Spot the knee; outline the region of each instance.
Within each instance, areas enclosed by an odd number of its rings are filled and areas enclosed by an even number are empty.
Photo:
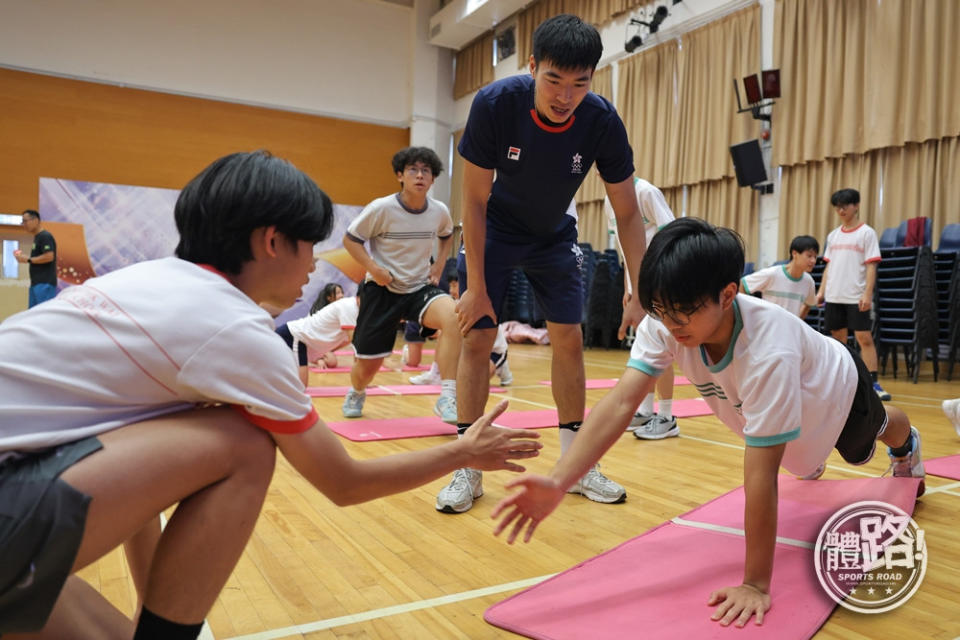
[[[251,478],[256,484],[261,485],[265,488],[271,482],[276,460],[276,444],[269,432],[251,423],[238,413],[231,411],[238,423],[232,431],[230,439],[231,457],[235,473],[241,473]]]

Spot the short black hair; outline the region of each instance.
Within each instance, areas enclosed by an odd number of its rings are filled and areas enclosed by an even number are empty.
[[[860,204],[860,195],[857,190],[850,188],[845,188],[839,190],[832,194],[830,202],[832,206],[836,207],[841,206],[845,206],[851,204]]]
[[[603,50],[600,34],[594,26],[571,14],[560,14],[544,20],[535,30],[533,36],[533,55],[536,65],[545,60],[564,70],[595,69]]]
[[[392,167],[395,173],[402,172],[408,167],[420,162],[430,167],[434,179],[442,173],[443,165],[438,155],[432,149],[425,147],[412,147],[402,149],[393,155],[392,162]]]
[[[792,239],[789,249],[791,258],[794,251],[801,254],[808,250],[812,249],[819,255],[819,243],[814,237],[807,235],[800,235]]]
[[[670,222],[654,235],[641,263],[637,289],[638,300],[646,311],[653,313],[664,313],[669,316],[692,313],[708,300],[719,301],[721,291],[730,283],[738,283],[743,273],[745,259],[742,238],[732,229],[715,226],[699,218],[683,217]],[[654,310],[654,303],[663,306],[662,310]]]
[[[264,151],[231,153],[215,161],[189,182],[181,192],[175,206],[174,215],[180,239],[175,251],[176,256],[193,263],[208,264],[228,274],[239,274],[244,263],[252,259],[251,235],[255,229],[273,226],[294,246],[300,240],[316,243],[330,236],[333,223],[332,201],[309,177],[289,162]]]
[[[27,215],[38,220],[42,219],[38,211],[33,209],[25,209],[21,215]]]

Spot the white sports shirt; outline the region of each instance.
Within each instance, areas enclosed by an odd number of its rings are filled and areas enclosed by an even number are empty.
[[[252,424],[277,433],[297,433],[308,429],[319,419],[299,380],[294,355],[275,331],[271,316],[217,272],[175,257],[138,263],[64,290],[57,298],[6,319],[0,327],[0,459],[9,451],[42,449],[97,434],[146,419],[214,402],[234,405]]]
[[[347,234],[357,240],[369,243],[370,256],[379,264],[391,272],[393,280],[387,287],[390,291],[402,294],[414,292],[429,282],[429,272],[436,239],[448,238],[453,232],[453,223],[447,205],[428,197],[426,207],[421,211],[412,211],[400,203],[399,193],[372,200],[348,226]]]
[[[676,218],[667,203],[663,194],[655,185],[643,179],[634,177],[634,186],[640,212],[643,217],[646,239],[646,245],[649,246],[651,240],[658,230]],[[620,256],[625,259],[617,229],[616,217],[608,196],[605,196],[604,209],[607,219],[608,229],[614,232]],[[632,283],[627,281],[628,293],[632,293]],[[625,268],[625,272],[629,273],[629,269]]]
[[[786,265],[774,265],[747,275],[741,279],[741,283],[746,293],[751,294],[758,292],[763,292],[763,300],[774,303],[799,316],[804,306],[813,307],[817,306],[815,282],[809,273],[803,273],[799,279],[795,279],[790,275]]]
[[[780,307],[739,293],[734,301],[735,325],[729,348],[721,362],[711,363],[702,347],[689,347],[678,344],[664,324],[648,316],[640,323],[627,365],[653,376],[669,369],[674,360],[724,424],[743,438],[748,446],[771,446],[787,442],[781,466],[800,476],[813,472],[834,447],[847,418],[857,386],[857,374],[853,358],[840,342],[814,331],[803,321]]]
[[[844,230],[842,226],[834,229],[828,236],[823,259],[829,266],[825,293],[825,301],[830,303],[857,304],[866,287],[866,267],[868,263],[882,261],[876,231],[864,222],[852,229]]]
[[[343,344],[349,337],[348,331],[356,327],[359,308],[356,297],[345,297],[326,305],[313,314],[287,323],[287,328],[296,339],[323,354]]]

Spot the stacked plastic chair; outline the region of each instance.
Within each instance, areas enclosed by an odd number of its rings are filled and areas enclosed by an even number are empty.
[[[588,347],[602,347],[607,348],[619,346],[617,334],[622,315],[623,274],[616,251],[599,253],[593,278],[590,285],[586,307],[586,321],[584,325],[584,344]]]
[[[945,358],[947,369],[947,379],[952,381],[954,365],[960,352],[960,224],[949,224],[944,227],[937,251],[934,255],[937,285],[938,339],[940,347],[946,349]]]
[[[920,364],[928,349],[932,356],[934,376],[936,381],[939,371],[937,341],[937,329],[936,283],[933,256],[930,246],[889,248],[881,250],[882,260],[878,267],[876,289],[877,330],[876,338],[881,367],[885,372],[887,357],[893,355],[893,375],[897,375],[897,350],[902,346],[908,374],[917,383]]]
[[[581,323],[585,325],[587,318],[587,298],[594,274],[597,261],[597,254],[593,251],[592,246],[588,243],[580,243],[579,245],[583,254],[583,263],[581,273],[582,296],[583,308]]]

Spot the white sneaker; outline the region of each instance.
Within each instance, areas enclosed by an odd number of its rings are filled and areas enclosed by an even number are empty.
[[[591,469],[576,483],[569,488],[566,492],[580,494],[593,501],[604,503],[618,503],[626,501],[626,491],[622,486],[606,477],[601,473],[598,464]]]
[[[441,418],[443,422],[453,425],[457,425],[457,404],[455,398],[441,395],[435,404],[434,409],[434,413]]]
[[[679,435],[679,430],[675,415],[668,419],[656,415],[655,418],[649,421],[644,425],[635,428],[633,432],[635,437],[639,439],[652,440],[657,440],[671,437],[675,437]]]
[[[500,386],[507,386],[513,383],[513,376],[507,361],[504,361],[495,371],[500,379]]]
[[[357,418],[361,417],[366,395],[365,391],[357,392],[351,388],[345,397],[342,409],[343,416],[347,418]]]
[[[626,431],[633,431],[639,427],[645,426],[655,418],[657,414],[653,413],[647,414],[637,411],[634,415],[626,429]]]
[[[959,437],[960,435],[960,398],[942,401],[942,408],[944,413],[954,426]]]
[[[409,383],[416,385],[432,385],[436,386],[441,384],[441,377],[435,362],[428,371],[409,377]]]
[[[446,513],[462,513],[467,511],[472,507],[474,500],[483,495],[482,480],[482,471],[469,468],[462,468],[456,470],[450,483],[439,492],[436,503],[436,510]]]
[[[921,478],[921,482],[918,487],[917,496],[921,496],[925,490],[925,471],[921,456],[921,444],[920,435],[917,429],[911,425],[910,430],[913,439],[912,450],[904,456],[897,457],[891,454],[888,446],[888,455],[890,459],[890,466],[884,475],[888,472],[892,471],[893,477],[910,477]]]

